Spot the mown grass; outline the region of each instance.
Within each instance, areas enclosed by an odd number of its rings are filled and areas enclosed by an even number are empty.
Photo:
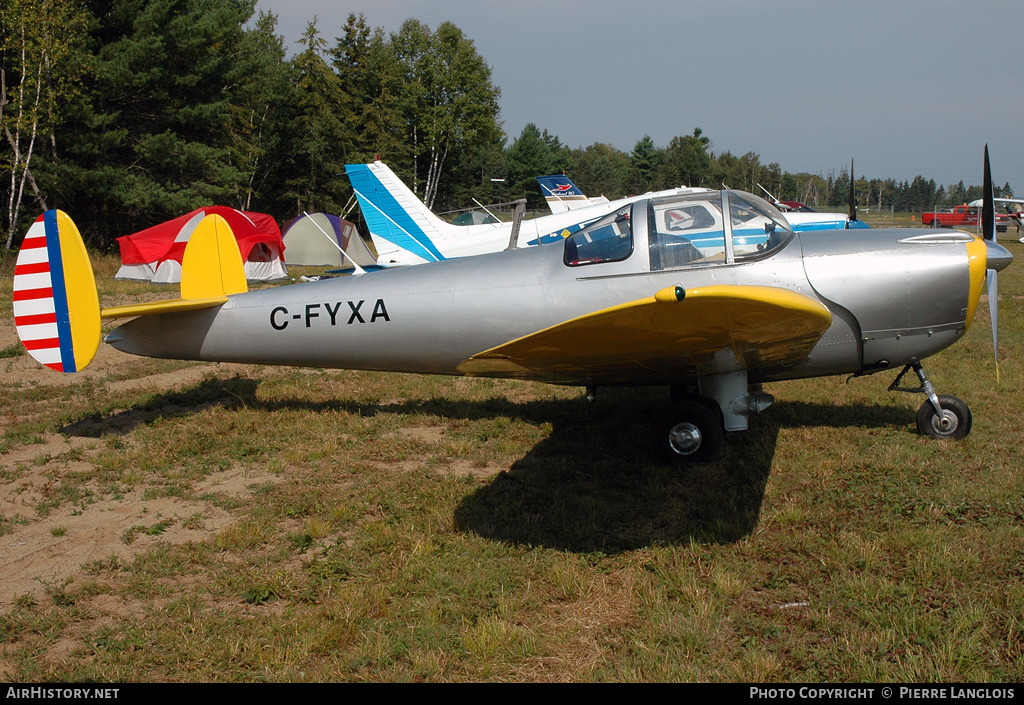
[[[1019,682],[1023,679],[1021,617],[1024,612],[1024,485],[1019,472],[1024,304],[1024,249],[1010,242],[1019,262],[1001,275],[1001,382],[997,385],[987,318],[981,314],[964,341],[925,363],[936,387],[970,402],[975,430],[964,442],[936,443],[914,433],[914,415],[923,398],[886,392],[891,376],[797,381],[769,385],[778,401],[743,434],[729,437],[725,456],[715,465],[683,471],[663,466],[651,451],[648,424],[664,403],[657,390],[603,390],[592,406],[576,390],[499,381],[250,367],[220,373],[180,391],[108,391],[106,379],[62,388],[62,402],[0,382],[4,405],[31,418],[9,427],[2,451],[25,447],[46,433],[95,439],[89,468],[58,472],[39,508],[63,528],[69,515],[132,490],[202,502],[232,516],[229,524],[185,545],[159,541],[167,518],[156,516],[125,534],[125,542],[156,536],[155,545],[129,560],[112,557],[84,566],[74,582],[45,582],[45,597],[20,599],[0,612],[0,656],[14,681],[454,681]],[[252,479],[250,501],[204,487],[204,479],[230,470]],[[166,363],[132,360],[131,375],[151,374]],[[21,524],[0,516],[0,535],[16,534]],[[109,596],[132,610],[110,619]],[[201,511],[187,520],[203,526]]]

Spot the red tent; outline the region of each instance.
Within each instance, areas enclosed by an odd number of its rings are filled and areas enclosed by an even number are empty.
[[[287,276],[283,264],[284,245],[279,227],[271,216],[259,213],[244,212],[221,205],[201,208],[169,221],[117,239],[120,247],[122,266],[115,278],[167,282],[180,281],[180,267],[186,245],[196,226],[206,215],[215,214],[222,216],[230,226],[237,240],[248,278],[258,280],[281,278]]]

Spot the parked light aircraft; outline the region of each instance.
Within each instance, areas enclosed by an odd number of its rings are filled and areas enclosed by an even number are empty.
[[[688,193],[711,193],[710,189],[685,187],[609,201],[598,198],[597,202],[521,222],[515,244],[511,242],[515,224],[510,222],[463,226],[446,223],[429,210],[386,164],[377,161],[371,164],[346,165],[346,169],[378,255],[378,264],[386,266],[410,265],[494,252],[513,247],[523,247],[561,240],[605,215],[638,201]],[[786,218],[794,231],[867,227],[841,214],[822,213],[798,213]]]
[[[1024,228],[1024,223],[1021,222],[1024,217],[1024,199],[1006,198],[993,198],[993,204],[1002,206],[1005,212],[1014,223],[1019,234]],[[968,205],[973,208],[983,207],[983,199],[971,201]],[[1024,237],[1020,237],[1018,241],[1024,244]]]
[[[539,186],[552,213],[560,213],[578,208],[606,203],[610,200],[606,196],[587,197],[583,192],[565,173],[536,177]]]
[[[73,221],[60,211],[47,211],[29,230],[16,265],[13,300],[17,332],[37,361],[70,373],[87,365],[98,348],[102,318],[134,317],[106,336],[106,342],[123,352],[159,358],[511,378],[587,387],[590,396],[603,385],[663,385],[677,402],[672,418],[665,418],[659,443],[667,456],[683,462],[714,460],[721,450],[725,431],[740,431],[773,400],[760,384],[777,380],[835,375],[864,375],[903,368],[889,389],[922,392],[927,398],[916,417],[919,431],[935,438],[960,438],[971,430],[971,410],[957,397],[937,394],[925,374],[921,361],[959,340],[973,320],[988,271],[990,309],[996,322],[996,272],[1012,262],[1012,255],[995,241],[986,147],[986,237],[948,230],[872,229],[849,238],[818,231],[795,232],[779,211],[760,197],[738,191],[658,194],[628,202],[558,243],[247,292],[241,259],[227,223],[214,215],[203,220],[191,238],[183,263],[180,300],[100,310],[88,258]],[[917,389],[899,386],[911,369],[921,381]]]
[[[781,201],[761,185],[757,184],[768,198],[770,202],[782,211],[795,229],[861,229],[871,227],[857,218],[857,213],[855,193],[854,160],[851,161],[849,184],[849,214],[836,212],[830,213],[819,212],[803,203],[796,201]]]

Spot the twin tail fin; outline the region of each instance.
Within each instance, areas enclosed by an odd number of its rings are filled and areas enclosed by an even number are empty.
[[[26,234],[16,263],[12,295],[17,333],[29,354],[43,365],[64,373],[73,373],[84,369],[95,357],[101,337],[101,319],[157,314],[166,312],[216,307],[226,303],[230,295],[247,291],[245,272],[237,242],[229,225],[218,215],[207,216],[195,229],[186,248],[182,264],[181,299],[101,309],[91,264],[78,228],[67,213],[51,209],[38,218]]]

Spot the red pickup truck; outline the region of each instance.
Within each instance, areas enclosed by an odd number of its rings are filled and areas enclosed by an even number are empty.
[[[922,225],[939,228],[955,228],[965,226],[977,226],[980,221],[981,208],[964,204],[957,206],[950,211],[941,212],[935,211],[922,213]],[[1012,216],[1004,213],[995,213],[997,232],[1005,232]]]

